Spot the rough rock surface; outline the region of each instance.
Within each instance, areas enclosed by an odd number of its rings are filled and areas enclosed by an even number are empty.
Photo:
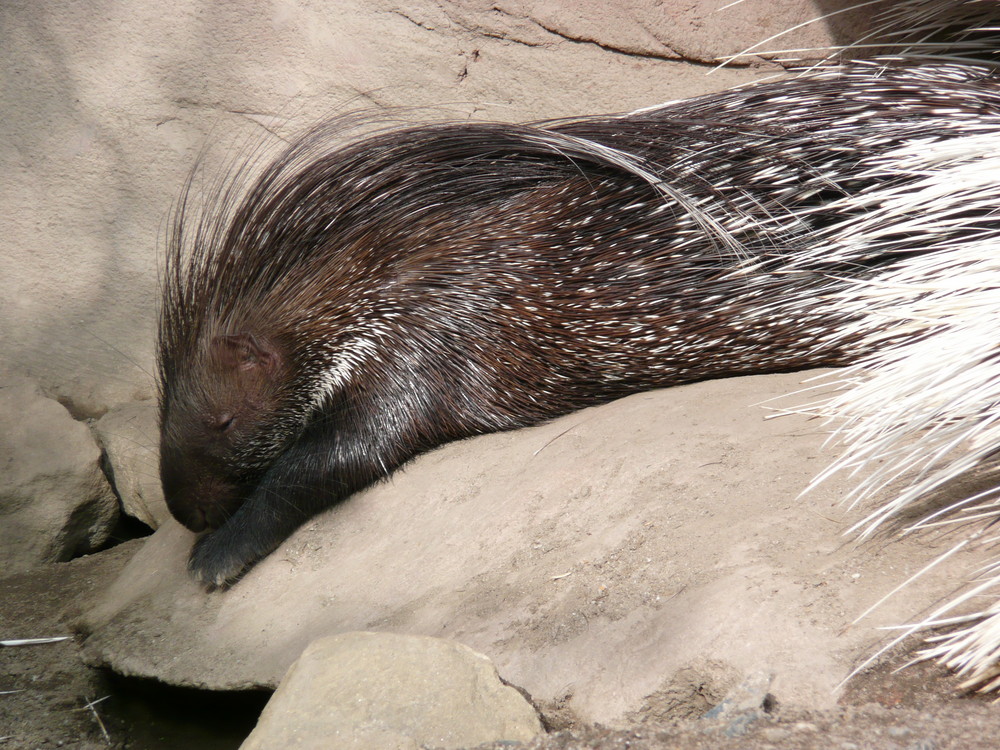
[[[321,638],[311,643],[288,671],[241,750],[268,750],[275,748],[362,750],[417,750],[422,747],[463,748],[494,741],[526,741],[543,731],[536,712],[519,692],[501,682],[490,660],[466,647],[445,639],[377,633],[359,632]]]
[[[0,243],[0,349],[5,360],[29,369],[48,392],[57,392],[78,416],[98,417],[114,404],[151,397],[158,257],[167,213],[191,167],[201,156],[210,180],[239,147],[269,134],[285,136],[331,114],[368,108],[427,107],[422,113],[388,110],[393,118],[472,118],[509,121],[628,110],[727,87],[773,73],[776,67],[751,58],[755,67],[712,70],[706,61],[732,54],[833,8],[828,0],[747,0],[727,10],[728,0],[631,0],[624,2],[438,0],[273,0],[267,3],[220,3],[209,0],[179,0],[167,14],[156,3],[67,3],[60,0],[7,0],[0,4],[0,49],[5,85],[0,85],[0,198],[4,227]],[[844,15],[805,27],[774,43],[782,48],[824,45],[853,36]]]
[[[750,674],[774,674],[771,692],[785,706],[831,707],[839,682],[886,637],[876,628],[906,622],[953,587],[985,551],[964,549],[855,625],[855,617],[949,546],[948,538],[912,537],[857,545],[842,535],[851,516],[838,504],[848,485],[835,479],[804,498],[797,495],[830,459],[821,446],[827,434],[819,423],[797,415],[768,420],[756,403],[798,390],[805,374],[727,379],[641,394],[533,428],[454,443],[417,459],[387,483],[357,495],[306,525],[230,590],[206,595],[188,576],[184,564],[194,535],[174,523],[164,524],[85,618],[88,659],[124,673],[214,689],[274,685],[310,641],[326,635],[363,629],[451,638],[491,657],[504,680],[525,689],[552,723],[586,720],[621,726],[632,721],[701,715]]]
[[[1,374],[0,379],[0,568],[8,574],[27,569],[42,562],[63,561],[96,549],[106,541],[118,515],[118,503],[101,469],[101,453],[86,425],[73,419],[64,406],[46,396],[28,379],[11,374]]]
[[[171,517],[165,502],[159,479],[157,445],[158,437],[157,414],[155,401],[122,404],[113,408],[92,426],[105,453],[115,487],[120,499],[123,512],[155,529]]]
[[[955,678],[936,664],[923,663],[897,670],[908,659],[900,652],[852,680],[834,709],[793,708],[765,700],[764,715],[754,718],[768,684],[751,679],[723,701],[721,716],[638,723],[623,731],[584,725],[538,737],[526,743],[499,742],[478,746],[476,750],[775,750],[815,750],[819,748],[895,748],[909,750],[995,750],[1000,726],[1000,715],[989,699],[954,695]],[[43,646],[0,649],[0,689],[17,691],[0,697],[0,722],[5,750],[34,750],[56,746],[76,750],[106,750],[110,747],[152,750],[235,750],[251,732],[263,706],[262,695],[190,694],[178,704],[178,691],[148,683],[137,684],[87,669],[79,662],[79,645],[76,639]],[[0,632],[9,638],[73,633],[65,621],[76,601],[85,602],[110,582],[140,540],[68,563],[51,563],[23,574],[0,578]],[[84,705],[102,697],[93,714]],[[111,737],[104,739],[102,725]]]

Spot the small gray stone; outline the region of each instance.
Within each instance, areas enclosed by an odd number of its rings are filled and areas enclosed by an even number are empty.
[[[342,750],[416,750],[421,747],[460,748],[502,740],[528,740],[543,731],[536,713],[520,693],[502,683],[488,658],[458,643],[442,639],[384,633],[355,632],[322,638],[312,642],[288,671],[241,750],[268,750],[282,748],[338,748]]]
[[[762,712],[774,677],[771,673],[760,671],[749,675],[738,685],[728,692],[722,701],[706,713],[705,718],[724,720],[750,712]]]
[[[773,678],[773,674],[761,671],[750,675],[728,693],[722,701],[706,713],[704,718],[708,720],[716,720],[723,726],[722,731],[727,737],[736,737],[745,734],[753,724],[764,715],[764,707]]]

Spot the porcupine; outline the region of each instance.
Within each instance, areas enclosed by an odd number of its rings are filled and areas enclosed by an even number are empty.
[[[852,241],[852,231],[887,190],[905,192],[921,175],[896,171],[894,154],[1000,129],[1000,86],[989,67],[879,63],[811,73],[800,78],[760,84],[619,116],[593,117],[531,125],[476,123],[423,125],[381,133],[335,148],[321,126],[288,147],[237,200],[240,178],[220,194],[218,210],[193,221],[182,198],[172,230],[159,332],[161,475],[169,508],[182,523],[205,534],[194,544],[189,567],[207,585],[225,585],[283,541],[303,520],[388,475],[411,457],[450,440],[524,426],[637,391],[710,377],[844,364],[864,353],[865,334],[839,335],[865,314],[843,310],[834,295],[853,280],[874,280],[908,258],[931,254],[969,231],[996,231],[990,206],[970,206],[961,225],[929,237],[913,227]]]

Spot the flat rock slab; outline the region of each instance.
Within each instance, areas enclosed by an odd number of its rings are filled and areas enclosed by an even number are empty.
[[[241,746],[241,750],[266,750],[281,748],[360,750],[418,750],[423,747],[448,749],[470,747],[493,741],[527,741],[543,731],[536,712],[519,692],[501,682],[488,658],[458,643],[443,639],[382,633],[357,632],[322,638],[310,644],[290,669],[266,707],[254,731]]]
[[[527,690],[546,716],[613,724],[638,718],[693,715],[704,712],[750,674],[773,674],[772,694],[785,705],[822,707],[834,704],[838,684],[886,637],[877,627],[905,622],[955,587],[975,563],[975,552],[959,552],[854,626],[852,620],[949,546],[950,541],[911,537],[858,545],[842,534],[853,519],[838,503],[850,485],[835,478],[801,499],[802,488],[833,458],[822,446],[828,434],[820,422],[795,415],[772,419],[755,404],[799,390],[807,373],[725,379],[637,395],[529,429],[458,442],[424,455],[384,484],[358,495],[307,524],[231,590],[206,594],[188,577],[184,566],[194,536],[175,523],[165,524],[149,541],[85,618],[89,659],[125,674],[154,677],[172,683],[219,689],[275,686],[309,642],[323,636],[363,629],[450,638],[489,656],[505,680]],[[787,405],[811,399],[801,396],[780,402]]]

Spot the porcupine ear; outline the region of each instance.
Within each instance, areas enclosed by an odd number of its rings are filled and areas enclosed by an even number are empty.
[[[278,369],[281,363],[281,355],[273,345],[248,333],[241,334],[229,334],[216,336],[212,343],[218,360],[222,365],[236,369],[248,370],[258,368],[268,375],[274,374]]]

